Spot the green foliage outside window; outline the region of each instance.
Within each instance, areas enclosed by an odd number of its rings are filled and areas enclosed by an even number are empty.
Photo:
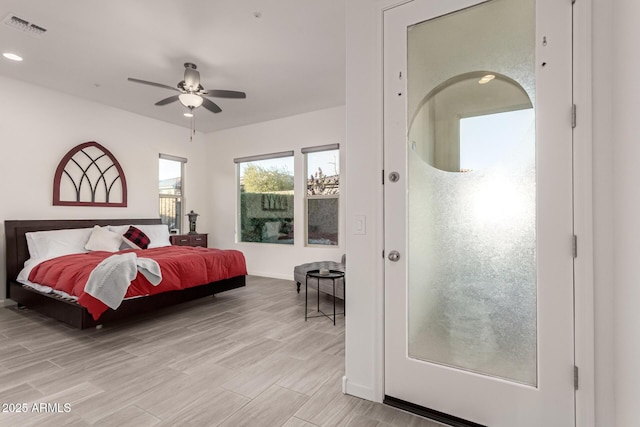
[[[240,233],[238,241],[285,244],[293,244],[294,234],[293,226],[294,216],[294,195],[293,156],[280,158],[254,161],[239,164],[239,186],[240,196],[239,217]]]
[[[248,164],[245,168],[243,178],[244,191],[248,193],[262,193],[278,191],[288,191],[294,189],[293,177],[287,171],[286,167],[275,167],[268,168],[255,164]]]

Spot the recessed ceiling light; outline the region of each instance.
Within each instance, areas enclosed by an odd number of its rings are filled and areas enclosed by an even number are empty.
[[[495,79],[495,75],[491,74],[488,74],[484,76],[477,82],[480,84],[486,84]]]
[[[186,112],[185,111],[184,116],[189,118],[194,117],[193,113],[190,112]]]
[[[8,52],[6,52],[2,54],[5,58],[14,61],[18,61],[18,62],[23,60],[23,58],[16,54]]]

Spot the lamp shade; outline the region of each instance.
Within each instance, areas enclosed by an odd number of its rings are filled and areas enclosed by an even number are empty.
[[[186,93],[184,94],[180,94],[178,97],[180,102],[186,107],[191,107],[196,108],[202,105],[203,101],[203,99],[201,96],[193,94]]]

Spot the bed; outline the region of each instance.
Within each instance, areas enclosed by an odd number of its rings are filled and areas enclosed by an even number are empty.
[[[209,283],[205,283],[179,290],[172,290],[137,298],[125,299],[117,309],[108,309],[97,319],[84,307],[78,303],[64,298],[52,293],[42,293],[18,282],[17,278],[25,263],[30,257],[26,234],[39,231],[76,229],[91,228],[95,226],[123,226],[131,224],[149,225],[160,224],[160,219],[105,219],[101,220],[5,220],[7,291],[6,297],[25,307],[61,321],[78,328],[83,329],[128,318],[146,312],[245,286],[246,266],[242,273]],[[237,268],[232,271],[238,272]]]

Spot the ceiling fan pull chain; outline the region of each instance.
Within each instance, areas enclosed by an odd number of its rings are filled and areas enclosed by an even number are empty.
[[[193,136],[195,135],[195,116],[194,114],[191,118],[191,127],[190,138],[190,142],[194,141],[193,140]]]

